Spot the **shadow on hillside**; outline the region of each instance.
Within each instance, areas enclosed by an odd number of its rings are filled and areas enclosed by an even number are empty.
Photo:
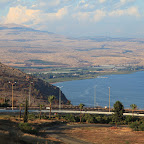
[[[0,119],[0,143],[3,144],[38,144],[36,143],[43,144],[60,144],[60,142],[48,140],[46,139],[41,137],[28,134],[24,134],[23,131],[22,133],[18,126],[18,123],[12,121],[8,119],[9,120],[6,120]]]

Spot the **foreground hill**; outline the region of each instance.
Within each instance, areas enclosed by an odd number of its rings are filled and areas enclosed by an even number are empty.
[[[31,105],[48,104],[48,96],[53,95],[56,97],[55,104],[58,104],[59,94],[59,88],[56,87],[44,81],[34,77],[28,75],[15,68],[9,67],[1,63],[0,64],[0,98],[2,98],[9,99],[11,102],[12,92],[12,83],[16,82],[14,85],[13,89],[14,91],[14,103],[15,105],[19,105],[21,103],[25,103],[26,96],[28,98],[30,93],[31,102]],[[66,104],[67,102],[67,100],[63,93],[62,94],[62,103]]]
[[[0,60],[1,62],[11,66],[26,67],[73,67],[97,66],[98,65],[144,65],[144,39],[120,38],[99,37],[95,37],[89,38],[91,37],[79,38],[75,39],[69,38],[55,34],[36,30],[22,26],[13,24],[7,25],[0,25]]]

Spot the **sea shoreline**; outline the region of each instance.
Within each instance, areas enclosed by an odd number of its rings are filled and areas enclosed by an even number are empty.
[[[87,77],[77,78],[71,79],[73,78],[65,79],[64,79],[60,81],[59,80],[55,82],[48,82],[53,85],[53,84],[57,84],[58,83],[70,81],[79,80],[93,79],[100,77],[99,76],[113,75],[125,74],[129,74],[142,71],[144,70],[139,70],[137,71],[129,71],[115,72],[109,72],[101,73],[97,75],[94,77]]]

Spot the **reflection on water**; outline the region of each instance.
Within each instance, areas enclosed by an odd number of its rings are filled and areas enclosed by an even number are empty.
[[[111,106],[118,100],[122,102],[124,104],[125,108],[129,108],[131,104],[135,104],[139,107],[137,108],[143,109],[144,107],[144,72],[138,72],[130,74],[114,75],[108,75],[101,77],[93,79],[83,80],[78,80],[65,82],[54,84],[57,86],[63,86],[63,88],[61,89],[66,96],[72,103],[74,105],[78,105],[81,103],[86,104],[84,105],[93,107],[94,105],[94,95],[96,98],[96,105],[104,107],[104,106],[108,106],[109,102],[109,91],[108,87],[110,87]]]

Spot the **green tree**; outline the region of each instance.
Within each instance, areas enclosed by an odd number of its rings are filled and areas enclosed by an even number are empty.
[[[21,102],[19,105],[19,111],[20,109],[19,115],[21,119],[21,113],[23,104]]]
[[[49,118],[51,118],[51,111],[52,101],[56,98],[54,97],[56,96],[52,95],[48,97],[49,106],[50,106]]]
[[[40,106],[40,112],[39,117],[41,120],[41,111],[44,105],[40,105],[39,108]]]
[[[114,111],[113,118],[115,122],[117,128],[117,122],[120,122],[122,120],[123,116],[124,108],[123,104],[119,101],[116,101],[114,105]]]
[[[71,105],[71,101],[69,99],[67,102],[67,105]]]
[[[24,123],[27,123],[28,121],[28,101],[26,97],[25,108],[24,117],[23,121],[24,119]]]
[[[130,106],[132,109],[132,117],[134,114],[134,110],[138,109],[137,108],[137,105],[135,104],[131,104]]]
[[[81,124],[82,116],[82,110],[84,106],[85,105],[81,103],[79,104],[80,112],[80,122]]]

